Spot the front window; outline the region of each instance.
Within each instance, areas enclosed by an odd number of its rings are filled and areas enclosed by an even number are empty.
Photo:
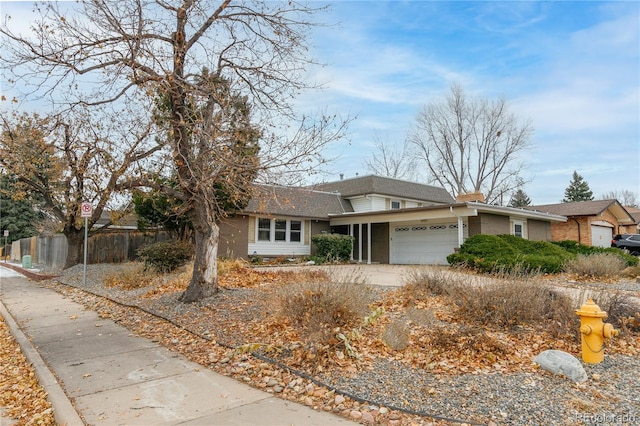
[[[513,228],[513,235],[514,235],[518,237],[524,237],[524,229],[523,222],[521,221],[514,221]]]
[[[258,218],[257,225],[257,241],[274,242],[281,242],[300,243],[302,240],[303,226],[302,221],[298,220],[275,219],[263,218]]]
[[[258,240],[261,241],[270,241],[271,237],[271,220],[269,219],[263,218],[259,218],[258,223]]]
[[[276,220],[275,221],[275,241],[286,241],[286,235],[287,221],[285,220],[278,219]]]
[[[302,222],[300,221],[291,221],[290,226],[290,242],[300,242],[301,240],[302,226]]]
[[[395,210],[400,209],[401,204],[400,201],[391,201],[391,209]]]

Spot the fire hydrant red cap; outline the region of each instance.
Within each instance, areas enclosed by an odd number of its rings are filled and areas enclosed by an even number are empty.
[[[581,309],[576,310],[576,314],[580,316],[590,317],[597,318],[607,318],[607,313],[601,310],[599,306],[595,304],[593,300],[590,298],[579,308]]]

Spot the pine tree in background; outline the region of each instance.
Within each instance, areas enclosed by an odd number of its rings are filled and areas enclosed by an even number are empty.
[[[512,196],[508,204],[508,207],[523,207],[531,205],[531,199],[527,195],[522,189],[518,189]]]
[[[569,185],[565,190],[565,195],[562,201],[563,203],[572,202],[585,201],[589,201],[594,200],[593,194],[584,178],[575,171],[574,170],[572,179]]]
[[[44,216],[42,212],[37,209],[37,201],[29,194],[24,194],[14,189],[15,180],[3,174],[0,178],[0,238],[4,243],[4,231],[10,231],[7,239],[7,243],[36,235],[38,233],[36,227],[39,222],[43,220]]]

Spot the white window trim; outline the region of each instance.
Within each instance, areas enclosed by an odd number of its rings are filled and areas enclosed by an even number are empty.
[[[304,245],[305,220],[299,219],[272,218],[256,217],[255,222],[256,223],[255,230],[255,241],[258,243],[289,244],[295,244]],[[260,229],[259,226],[260,219],[269,219],[270,225],[269,240],[259,240],[259,234]],[[276,220],[286,222],[285,240],[275,240],[276,230]],[[291,241],[291,221],[300,222],[300,230],[295,232],[300,232],[300,241]]]
[[[518,236],[524,239],[528,239],[526,224],[527,224],[526,220],[522,219],[512,219],[510,225],[510,234],[516,236],[517,236],[515,230],[516,225],[520,225],[522,232],[521,230],[522,235]]]

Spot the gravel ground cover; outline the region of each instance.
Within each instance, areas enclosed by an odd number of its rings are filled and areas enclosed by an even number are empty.
[[[182,304],[178,302],[179,292],[148,287],[129,290],[104,285],[104,278],[124,265],[89,265],[86,286],[82,282],[82,266],[71,268],[49,285],[139,333],[156,339],[173,350],[177,350],[208,367],[288,399],[344,415],[354,420],[369,424],[508,424],[513,425],[640,424],[640,337],[617,340],[607,350],[605,361],[597,365],[585,366],[590,380],[580,384],[538,369],[530,360],[547,347],[538,341],[527,342],[528,333],[513,337],[505,362],[480,362],[474,367],[465,366],[462,362],[475,356],[462,353],[460,359],[447,359],[428,364],[413,361],[402,353],[374,348],[358,361],[339,358],[318,364],[313,359],[301,360],[291,356],[295,348],[274,354],[260,342],[288,340],[288,330],[273,333],[271,298],[273,294],[269,286],[258,288],[226,288],[214,297],[198,303]],[[631,295],[640,295],[640,285],[631,281],[615,284]],[[577,354],[577,342],[568,342],[559,348]],[[85,291],[108,297],[121,305],[102,300]],[[145,315],[139,308],[164,318],[172,323]],[[558,283],[572,287],[581,285],[576,281]],[[377,288],[380,297],[393,289]],[[591,287],[615,288],[607,286],[590,283]]]

